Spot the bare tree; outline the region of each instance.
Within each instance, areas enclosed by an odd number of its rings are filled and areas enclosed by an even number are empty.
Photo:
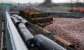
[[[45,2],[45,4],[49,4],[53,2],[50,0],[45,0],[44,4]]]

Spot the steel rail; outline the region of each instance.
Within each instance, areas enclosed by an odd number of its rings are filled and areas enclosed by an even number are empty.
[[[6,26],[9,33],[10,39],[12,46],[12,50],[28,50],[28,49],[21,38],[17,30],[16,29],[16,28],[13,23],[11,19],[11,18],[10,14],[6,11],[5,13],[6,17],[5,15],[6,21]],[[6,31],[6,33],[7,33],[7,32]]]

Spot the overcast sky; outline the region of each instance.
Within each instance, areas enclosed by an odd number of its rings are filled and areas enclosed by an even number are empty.
[[[22,3],[41,3],[45,0],[0,0],[0,2],[11,3],[19,3],[17,2]],[[52,2],[57,3],[70,3],[71,1],[71,0],[52,0]],[[78,0],[81,2],[83,2],[84,0]],[[78,1],[77,0],[72,0],[74,2]]]

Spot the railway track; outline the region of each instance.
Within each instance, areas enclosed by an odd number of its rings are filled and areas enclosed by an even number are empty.
[[[8,47],[7,50],[12,50],[10,49],[15,50],[66,50],[66,48],[65,48],[52,40],[46,36],[45,37],[46,32],[48,32],[47,36],[49,33],[52,33],[47,31],[45,30],[44,30],[40,27],[38,27],[38,26],[31,23],[20,16],[16,15],[10,15],[7,11],[6,14],[6,18],[7,22],[6,20],[7,24],[6,22],[7,27],[7,31],[10,33],[6,33],[6,42],[8,45],[7,46],[9,45],[8,43],[8,42],[7,38],[8,40],[8,35],[10,39],[10,43],[11,43],[13,44],[10,44],[11,46],[12,47]]]

